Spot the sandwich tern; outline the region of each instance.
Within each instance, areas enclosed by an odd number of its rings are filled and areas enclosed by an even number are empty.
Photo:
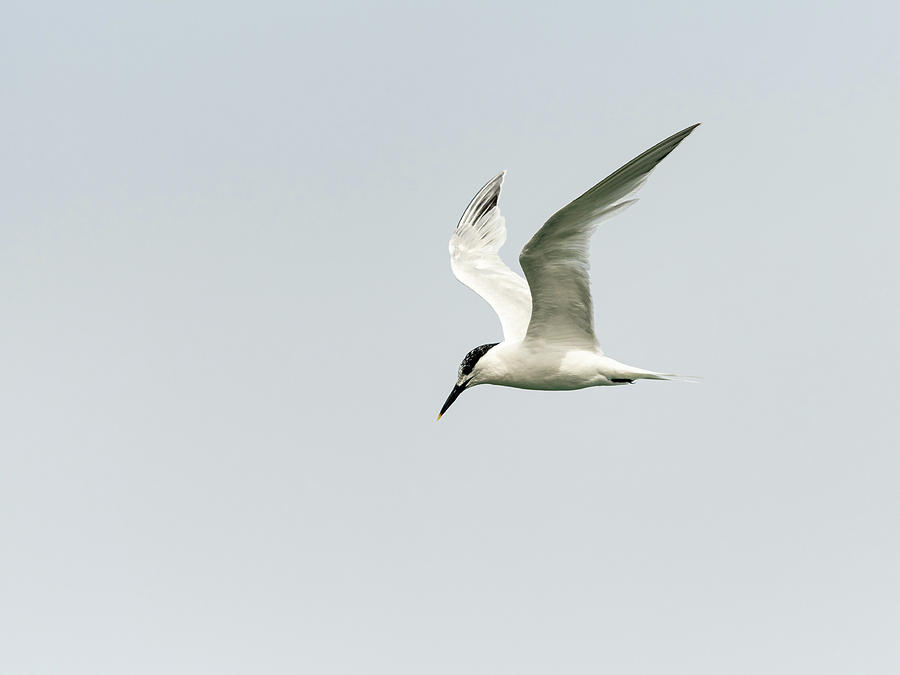
[[[451,267],[456,278],[486,300],[500,318],[504,341],[484,344],[469,351],[459,367],[457,381],[436,419],[441,417],[464,390],[483,383],[537,390],[572,390],[588,387],[630,384],[639,379],[668,380],[679,376],[627,366],[605,355],[595,338],[589,278],[589,241],[598,224],[628,208],[638,200],[634,197],[653,169],[697,127],[699,123],[678,132],[633,159],[566,206],[554,213],[522,249],[519,259],[525,278],[513,272],[497,255],[506,238],[505,220],[497,206],[505,171],[493,178],[477,193],[464,212],[449,242]]]

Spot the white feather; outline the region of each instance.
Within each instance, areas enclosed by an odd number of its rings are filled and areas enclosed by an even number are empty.
[[[519,259],[527,281],[513,272],[500,260],[498,252],[506,238],[505,220],[500,214],[498,204],[504,173],[497,175],[480,190],[465,211],[449,243],[452,271],[458,279],[485,299],[497,313],[506,339],[497,345],[484,345],[469,353],[458,374],[457,383],[441,410],[442,415],[464,389],[481,384],[494,384],[531,389],[561,390],[629,384],[639,379],[661,380],[678,377],[623,364],[603,354],[595,337],[589,275],[589,239],[599,223],[636,203],[633,197],[650,173],[697,125],[693,125],[661,142],[632,160],[550,217],[523,249]]]
[[[458,280],[470,288],[487,301],[499,317],[505,340],[521,340],[525,335],[531,312],[531,298],[528,285],[522,277],[516,274],[500,259],[498,252],[506,239],[505,221],[497,205],[505,171],[487,183],[475,196],[463,214],[449,243],[451,269]]]
[[[655,166],[671,152],[698,125],[694,125],[664,140],[626,164],[552,216],[523,248],[519,260],[529,285],[532,298],[532,311],[526,339],[558,343],[580,348],[599,350],[594,332],[593,311],[589,274],[589,241],[598,224],[634,204],[638,200],[630,199],[644,183]]]

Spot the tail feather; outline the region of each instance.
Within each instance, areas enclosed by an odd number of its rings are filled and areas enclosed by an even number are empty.
[[[674,374],[659,374],[657,378],[650,378],[653,379],[660,379],[664,380],[697,383],[701,383],[704,379],[699,376]]]
[[[702,378],[698,376],[683,375],[667,373],[661,373],[639,369],[636,368],[628,372],[627,377],[631,379],[646,379],[655,380],[678,381],[697,383],[702,382]]]

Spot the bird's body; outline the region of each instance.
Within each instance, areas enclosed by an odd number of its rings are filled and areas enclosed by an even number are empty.
[[[698,126],[693,125],[647,150],[552,216],[524,247],[519,259],[526,278],[513,273],[497,255],[506,238],[505,220],[499,213],[498,202],[505,171],[487,183],[469,204],[450,241],[451,268],[458,279],[484,298],[498,314],[505,336],[502,342],[482,345],[470,351],[460,365],[457,383],[440,412],[438,419],[465,389],[482,383],[538,390],[572,390],[588,387],[628,384],[638,379],[671,379],[675,376],[625,365],[603,354],[593,330],[593,309],[589,283],[589,239],[598,224],[636,202],[633,197],[655,166]]]
[[[481,384],[486,383],[535,390],[574,390],[594,386],[610,386],[630,383],[637,379],[664,379],[666,376],[623,364],[605,355],[598,349],[571,348],[559,344],[525,340],[499,343],[485,354],[479,361],[483,372]]]

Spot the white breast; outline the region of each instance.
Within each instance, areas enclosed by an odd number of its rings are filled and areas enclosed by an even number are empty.
[[[571,390],[611,383],[605,372],[614,361],[598,352],[580,349],[567,349],[545,344],[535,345],[519,342],[508,343],[504,342],[494,348],[483,357],[484,375],[480,382],[528,389],[551,390]]]

